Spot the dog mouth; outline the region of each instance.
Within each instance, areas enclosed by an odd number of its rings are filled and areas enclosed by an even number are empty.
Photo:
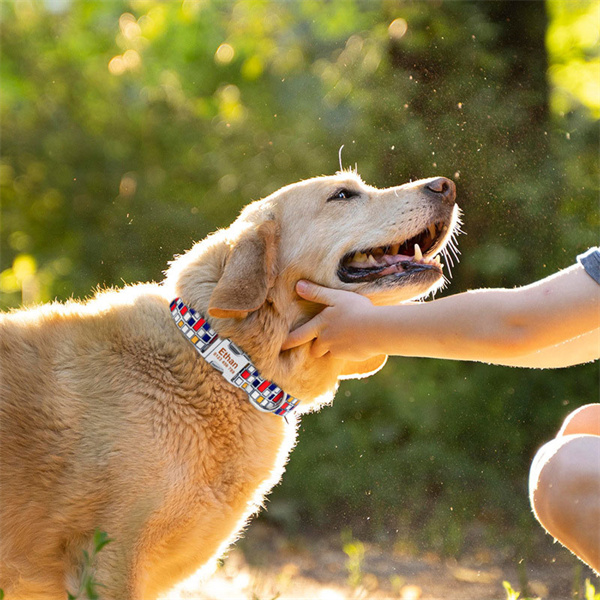
[[[453,234],[453,224],[443,221],[433,222],[415,236],[389,244],[367,249],[349,252],[340,261],[338,269],[338,276],[341,281],[347,283],[363,283],[390,277],[396,279],[421,273],[436,278],[443,277],[443,265],[438,254],[442,253],[452,263],[451,257],[447,254],[446,246]],[[456,250],[452,244],[455,255]]]

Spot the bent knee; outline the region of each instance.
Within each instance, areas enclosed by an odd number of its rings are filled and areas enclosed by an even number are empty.
[[[532,464],[530,475],[530,496],[532,507],[538,520],[550,534],[597,569],[600,552],[599,528],[600,516],[600,437],[593,435],[568,435],[553,439],[539,450]]]
[[[551,500],[553,505],[563,506],[588,496],[594,496],[600,498],[600,437],[592,435],[566,435],[554,439],[540,448],[533,461],[530,474],[530,493],[534,507],[546,498]]]
[[[568,415],[563,424],[559,432],[558,436],[581,434],[586,434],[600,436],[600,403],[594,403],[585,405],[577,409]]]

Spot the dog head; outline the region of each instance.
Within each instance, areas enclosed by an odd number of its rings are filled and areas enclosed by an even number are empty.
[[[284,387],[287,379],[299,382],[298,370],[314,379],[328,380],[324,389],[339,377],[369,374],[384,365],[385,357],[362,364],[347,365],[329,358],[311,359],[321,367],[314,366],[305,347],[279,355],[279,349],[289,330],[313,316],[321,308],[300,300],[293,290],[298,279],[305,278],[328,287],[355,291],[368,297],[376,304],[394,304],[425,295],[441,286],[445,280],[439,256],[446,254],[459,220],[454,182],[444,178],[433,178],[385,189],[369,186],[355,173],[343,172],[329,177],[319,177],[284,187],[268,197],[248,205],[230,227],[210,236],[174,262],[169,271],[167,281],[174,283],[174,293],[211,318],[217,331],[238,343],[264,372]],[[312,384],[316,393],[323,393],[323,386]]]
[[[443,285],[444,277],[439,255],[444,252],[455,230],[459,211],[455,201],[455,184],[446,178],[433,178],[382,190],[367,185],[354,173],[341,173],[336,176],[316,178],[285,187],[266,199],[251,204],[243,211],[234,227],[248,224],[232,249],[222,277],[213,293],[209,308],[210,316],[242,318],[261,307],[277,278],[294,281],[304,277],[328,287],[352,290],[367,296],[376,304],[391,304],[425,295]]]

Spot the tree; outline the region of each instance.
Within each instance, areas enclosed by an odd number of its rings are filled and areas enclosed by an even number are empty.
[[[599,3],[549,1],[549,21],[542,2],[301,0],[290,2],[237,0],[170,3],[148,0],[124,2],[49,1],[0,3],[2,51],[0,74],[2,80],[0,190],[2,201],[0,288],[5,309],[24,301],[88,296],[95,287],[159,278],[170,259],[213,230],[231,222],[243,205],[297,179],[336,171],[340,146],[345,166],[357,164],[366,181],[382,187],[436,174],[455,178],[467,234],[458,241],[464,257],[453,269],[452,293],[476,286],[510,286],[526,283],[572,263],[576,254],[597,242],[598,206],[597,106],[588,92],[569,83],[599,63],[590,27]],[[566,409],[596,396],[598,375],[593,365],[561,372],[531,373],[486,366],[408,360],[394,361],[374,379],[344,385],[333,408],[306,419],[301,443],[270,507],[290,525],[302,514],[320,526],[371,515],[382,532],[419,524],[422,542],[453,553],[461,548],[465,524],[477,517],[488,523],[531,521],[523,488],[531,452],[555,428]]]

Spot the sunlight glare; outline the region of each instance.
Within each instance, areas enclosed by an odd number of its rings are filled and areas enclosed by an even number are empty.
[[[330,588],[325,588],[318,592],[317,600],[346,600],[346,596],[338,591]]]

